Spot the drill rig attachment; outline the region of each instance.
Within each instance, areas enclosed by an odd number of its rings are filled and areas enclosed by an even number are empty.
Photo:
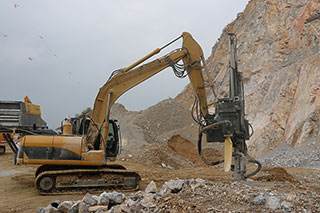
[[[245,105],[243,84],[242,77],[242,73],[238,72],[236,57],[236,38],[234,34],[229,34],[230,61],[229,66],[229,97],[220,99],[215,104],[215,114],[208,114],[204,116],[204,125],[200,125],[200,130],[198,144],[199,155],[204,162],[210,165],[216,165],[224,162],[224,166],[225,172],[232,170],[234,180],[243,180],[256,174],[261,170],[261,163],[253,159],[246,159],[247,151],[246,139],[247,140],[253,135],[249,133],[249,125],[253,131],[252,127],[245,118]],[[201,151],[202,135],[203,133],[207,135],[207,143],[216,142],[225,142],[225,155],[224,159],[216,162],[209,162],[203,157]],[[247,162],[257,164],[257,169],[253,172],[247,175]],[[232,163],[232,158],[234,159]]]

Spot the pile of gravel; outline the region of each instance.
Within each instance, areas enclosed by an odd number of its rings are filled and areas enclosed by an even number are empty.
[[[283,212],[320,212],[320,193],[307,191],[301,192],[281,192],[274,190],[256,187],[246,182],[227,183],[207,181],[199,178],[195,179],[184,180],[176,178],[164,183],[159,191],[154,181],[151,181],[144,191],[140,191],[128,195],[118,192],[104,192],[98,196],[89,194],[85,195],[82,200],[74,201],[56,201],[46,207],[39,207],[37,213],[52,212],[58,212],[71,213],[75,212],[84,213],[93,212],[100,213],[104,212],[113,213],[123,212],[127,213],[136,212],[219,212],[227,211],[232,212],[245,212],[249,211],[266,212],[272,212],[276,211]]]
[[[320,141],[316,142],[314,141],[294,148],[285,143],[283,143],[276,147],[270,152],[264,155],[259,157],[258,159],[262,164],[266,166],[287,167],[311,168],[316,169],[320,169]]]

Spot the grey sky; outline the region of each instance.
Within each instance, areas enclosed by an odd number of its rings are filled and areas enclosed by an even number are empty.
[[[230,0],[226,1],[208,0],[189,1],[185,0],[126,0],[109,1],[103,0],[1,0],[0,5],[0,71],[1,75],[0,100],[22,100],[26,94],[35,103],[40,105],[43,117],[48,123],[51,128],[57,127],[62,119],[80,112],[87,107],[93,107],[93,103],[99,88],[103,85],[113,70],[128,66],[154,49],[163,45],[180,35],[184,31],[190,32],[202,47],[206,58],[211,54],[211,49],[225,26],[236,18],[237,13],[242,11],[249,0]],[[139,110],[144,109],[168,97],[175,97],[185,86],[188,82],[187,78],[182,80],[175,77],[171,69],[167,69],[123,95],[118,101],[126,106],[130,110]],[[171,46],[156,58],[180,46],[181,40],[175,46]]]

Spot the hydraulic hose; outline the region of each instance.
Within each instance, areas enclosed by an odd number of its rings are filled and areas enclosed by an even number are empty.
[[[207,165],[211,165],[212,166],[220,164],[224,162],[224,159],[218,161],[214,161],[216,162],[209,161],[205,158],[204,157],[202,154],[202,132],[200,132],[198,140],[198,152],[201,160],[207,164]]]
[[[214,162],[206,160],[202,154],[202,135],[204,131],[208,130],[217,126],[219,126],[225,124],[231,124],[231,122],[227,120],[223,120],[225,121],[220,121],[209,125],[204,127],[203,128],[199,130],[198,147],[198,152],[201,160],[207,164],[208,165],[212,165],[212,166],[220,164],[224,162],[224,159],[217,161]]]
[[[228,120],[223,120],[225,121],[220,121],[206,126],[201,129],[200,128],[200,133],[202,133],[207,130],[211,129],[217,126],[220,126],[224,124],[228,125],[232,125],[232,123]]]
[[[246,179],[247,178],[251,177],[255,175],[261,170],[262,166],[262,164],[258,161],[254,159],[248,159],[248,162],[253,163],[257,165],[257,169],[251,173],[246,175]]]
[[[201,129],[199,134],[198,141],[198,152],[201,160],[208,165],[214,166],[220,164],[224,162],[224,159],[216,161],[208,161],[202,154],[202,136],[203,132],[210,128],[220,125],[224,123],[228,123],[228,121],[223,121],[213,124],[209,125]],[[262,166],[262,164],[258,161],[254,159],[248,159],[248,162],[256,164],[257,166],[256,170],[249,174],[245,174],[244,176],[245,178],[249,178],[255,175],[261,170]],[[233,153],[232,156],[235,157],[241,155],[242,155],[245,157],[243,153],[239,153],[237,152],[238,153]]]

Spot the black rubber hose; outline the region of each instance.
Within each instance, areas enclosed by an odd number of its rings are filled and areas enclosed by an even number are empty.
[[[247,175],[246,174],[246,178],[247,178],[251,177],[255,175],[261,170],[262,166],[262,164],[258,161],[254,159],[248,159],[248,162],[253,163],[257,165],[257,169],[253,172]]]
[[[209,125],[204,127],[201,129],[200,130],[200,134],[201,134],[205,131],[213,128],[217,126],[220,126],[224,124],[228,125],[232,125],[232,123],[228,120],[223,120],[225,121],[220,121]]]
[[[208,165],[214,166],[220,164],[224,162],[224,159],[217,161],[211,162],[213,161],[208,161],[207,158],[206,160],[202,154],[202,132],[199,133],[198,144],[198,152],[201,160]],[[257,169],[253,172],[249,174],[245,174],[245,178],[249,178],[255,175],[261,170],[262,166],[262,164],[258,161],[254,159],[248,159],[248,162],[253,163],[257,165]],[[233,153],[232,156],[235,157],[237,155],[239,155],[239,153]]]
[[[199,134],[198,143],[198,152],[200,157],[202,161],[208,165],[211,165],[212,166],[220,164],[224,162],[224,159],[218,161],[212,162],[207,160],[207,158],[206,160],[202,154],[202,133]]]
[[[252,131],[253,132],[249,135],[249,139],[254,133],[254,130],[252,125],[249,123],[248,124],[250,127]]]

